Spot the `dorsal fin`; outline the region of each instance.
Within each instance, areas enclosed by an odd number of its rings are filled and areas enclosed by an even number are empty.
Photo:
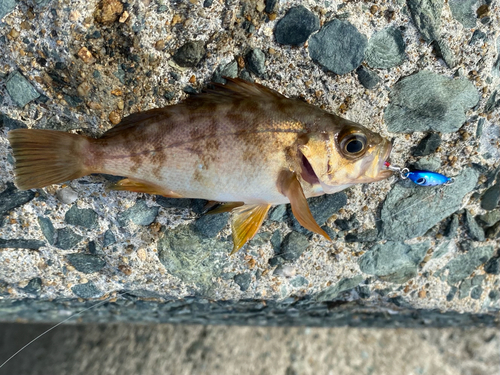
[[[108,130],[102,134],[101,138],[109,138],[118,134],[127,129],[131,128],[135,126],[139,123],[143,123],[148,120],[155,118],[163,114],[168,111],[168,107],[163,108],[156,108],[141,112],[137,112],[129,115],[122,119],[120,123]]]

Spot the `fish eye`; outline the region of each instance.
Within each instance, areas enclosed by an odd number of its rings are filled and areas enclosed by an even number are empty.
[[[363,151],[365,150],[366,142],[366,138],[364,135],[358,134],[352,134],[345,138],[342,143],[343,145],[343,150],[348,154],[355,155],[359,154]]]

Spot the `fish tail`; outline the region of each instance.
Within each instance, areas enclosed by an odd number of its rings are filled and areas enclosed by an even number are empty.
[[[44,187],[55,183],[59,183],[84,176],[93,172],[85,163],[93,139],[82,136],[59,131],[27,129],[16,129],[8,132],[8,139],[12,147],[15,160],[15,184],[19,189],[24,190]]]

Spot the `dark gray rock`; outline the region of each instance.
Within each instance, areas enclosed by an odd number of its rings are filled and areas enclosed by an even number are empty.
[[[360,33],[353,25],[346,21],[335,19],[326,24],[314,35],[309,39],[309,53],[313,61],[336,74],[345,74],[357,68],[363,60],[367,44],[367,40],[366,36]]]
[[[494,110],[498,108],[500,108],[500,97],[497,101],[497,96],[498,92],[496,89],[490,96],[485,104],[484,111],[486,113],[490,113]]]
[[[251,283],[252,275],[249,273],[243,273],[235,276],[234,275],[234,280],[237,285],[239,286],[241,291],[246,291],[249,287]]]
[[[9,283],[8,283],[5,281],[0,279],[0,296],[7,296],[10,294],[9,291]]]
[[[500,200],[500,181],[499,181],[485,191],[481,197],[481,207],[486,210],[491,210],[495,209],[498,205]]]
[[[12,210],[25,204],[32,200],[35,196],[35,192],[31,191],[32,190],[22,191],[17,189],[13,183],[7,183],[7,187],[4,191],[0,193],[0,217],[8,214]]]
[[[485,264],[484,269],[486,273],[495,275],[499,275],[500,273],[500,257],[497,256],[492,258]]]
[[[103,295],[103,291],[102,293],[95,285],[92,281],[88,281],[87,283],[83,284],[78,284],[74,286],[71,288],[74,294],[81,298],[89,299],[92,298],[97,298]]]
[[[27,125],[21,121],[16,120],[9,117],[3,114],[0,114],[0,128],[2,127],[7,130],[9,131],[11,130],[23,128],[27,128]]]
[[[323,226],[329,218],[347,204],[347,195],[343,192],[333,194],[326,194],[322,196],[308,199],[309,206],[312,214],[316,221],[321,226]],[[307,229],[303,228],[293,216],[291,209],[291,207],[287,206],[289,217],[292,217],[292,229],[300,233],[311,233]]]
[[[282,222],[285,218],[287,207],[285,204],[281,204],[271,208],[268,215],[268,220],[278,222]]]
[[[310,35],[319,29],[319,18],[313,13],[301,5],[290,8],[282,19],[279,20],[274,31],[276,41],[281,44],[298,46],[306,42]]]
[[[466,120],[464,111],[475,106],[479,100],[478,91],[472,83],[464,79],[453,79],[428,71],[424,70],[410,76],[406,77],[394,85],[390,95],[391,102],[386,108],[384,115],[389,131],[393,132],[412,133],[418,131],[456,132]]]
[[[487,38],[487,34],[478,29],[476,29],[473,34],[469,42],[469,45],[472,45],[479,41],[483,41]],[[496,91],[495,92],[496,94]]]
[[[479,287],[473,287],[470,295],[472,299],[480,300],[482,294],[484,290],[483,291],[482,287],[478,286]]]
[[[6,89],[12,99],[14,103],[20,107],[24,107],[25,105],[39,97],[40,95],[27,79],[20,73],[16,71],[7,78],[6,84],[5,82]]]
[[[459,216],[456,214],[454,214],[451,218],[448,224],[444,233],[445,236],[449,238],[451,238],[455,236],[457,232],[459,225]]]
[[[98,215],[94,210],[90,209],[78,209],[76,205],[74,205],[65,213],[65,219],[66,223],[73,225],[80,226],[90,229],[97,228],[98,224]]]
[[[104,234],[103,239],[103,247],[106,247],[116,242],[116,240],[115,236],[112,231],[108,229]]]
[[[23,288],[23,291],[27,293],[32,294],[38,295],[41,292],[43,283],[41,277],[37,277],[32,279],[28,282],[27,286]]]
[[[387,69],[400,65],[405,61],[405,44],[400,30],[393,27],[389,27],[374,33],[368,42],[367,48],[365,54],[366,63],[372,68]]]
[[[363,275],[358,275],[352,278],[346,278],[320,292],[315,296],[315,300],[320,302],[331,301],[338,297],[342,293],[355,288],[357,286],[363,281]]]
[[[468,233],[471,239],[475,241],[485,241],[485,234],[483,228],[481,228],[471,213],[467,210],[465,210],[465,225],[468,231]]]
[[[279,255],[284,259],[288,261],[293,261],[299,258],[309,245],[309,242],[306,236],[297,232],[293,231],[286,235],[281,245],[281,250]]]
[[[224,84],[228,81],[222,77],[236,78],[238,74],[238,66],[236,61],[234,60],[233,60],[228,63],[224,65],[219,65],[215,71],[211,81]],[[164,198],[167,199],[169,198]]]
[[[276,7],[278,3],[278,0],[265,0],[265,12],[269,14],[272,13],[276,11]]]
[[[376,229],[371,229],[358,233],[348,233],[344,238],[345,242],[374,242],[378,240],[379,238],[379,231]]]
[[[270,241],[273,248],[275,254],[278,254],[280,250],[281,246],[282,239],[282,235],[280,230],[276,230],[272,235]]]
[[[412,153],[413,156],[426,156],[431,154],[435,152],[441,143],[441,136],[437,133],[430,133],[420,141],[418,145],[415,148]]]
[[[446,300],[449,302],[451,302],[458,291],[458,288],[454,286],[451,286],[450,290],[447,296],[446,295]]]
[[[220,214],[207,214],[202,216],[195,221],[193,225],[195,231],[204,237],[214,237],[227,225],[229,217],[229,213],[228,212]]]
[[[251,246],[262,246],[265,244],[269,243],[270,240],[272,236],[273,235],[269,232],[258,232],[249,242],[250,247]]]
[[[31,249],[36,250],[40,248],[41,247],[45,246],[45,242],[36,240],[14,239],[8,239],[10,240],[2,239],[0,237],[0,248],[12,248]]]
[[[450,242],[452,241],[446,241],[438,245],[432,254],[432,259],[436,259],[440,258],[448,253],[450,249]]]
[[[437,171],[441,166],[441,159],[438,157],[434,157],[428,156],[420,159],[415,163],[415,168],[421,170]]]
[[[500,222],[498,222],[491,227],[486,230],[485,233],[486,237],[489,239],[493,239],[500,238]]]
[[[253,73],[260,77],[264,77],[266,72],[266,68],[265,63],[266,57],[263,51],[256,48],[251,50],[246,54],[245,59],[247,69]]]
[[[488,261],[494,253],[494,248],[491,246],[485,246],[483,247],[476,247],[464,254],[459,255],[450,261],[442,270],[443,272],[448,269],[448,274],[447,281],[449,285],[453,285],[463,280],[472,274],[476,268]]]
[[[189,41],[182,46],[174,53],[173,58],[178,65],[182,67],[196,67],[201,61],[205,54],[205,47],[203,42],[199,41]]]
[[[363,86],[367,89],[372,89],[376,87],[381,81],[381,78],[373,71],[366,68],[362,65],[356,69],[356,72],[358,79]]]
[[[122,226],[126,226],[128,223],[128,221],[132,221],[134,224],[146,226],[151,224],[155,220],[159,210],[159,206],[148,207],[144,200],[138,200],[135,205],[129,208],[123,212],[118,215],[117,219],[118,223]]]
[[[453,50],[449,46],[447,39],[443,38],[440,38],[431,43],[434,48],[434,52],[438,58],[441,58],[446,64],[450,68],[454,68],[457,63]]]
[[[470,279],[465,279],[467,280],[463,280],[459,288],[459,299],[461,299],[469,297],[471,289],[472,289],[472,280]]]
[[[69,263],[78,271],[83,273],[88,274],[94,273],[100,271],[107,263],[103,260],[96,256],[88,254],[74,253],[76,254],[70,254],[66,256]]]
[[[195,200],[191,199],[166,198],[166,197],[161,196],[157,196],[156,199],[156,203],[165,208],[190,208]]]
[[[207,8],[212,6],[213,2],[213,0],[204,0],[203,5],[203,7]]]
[[[337,227],[340,230],[345,231],[349,231],[358,228],[360,224],[355,215],[354,215],[347,219],[338,219],[334,221],[334,223]]]
[[[290,281],[290,285],[296,288],[298,288],[305,287],[309,285],[309,282],[305,277],[301,276],[297,276]]]
[[[418,267],[424,258],[430,246],[430,241],[410,245],[389,241],[386,243],[377,245],[365,253],[359,258],[358,263],[362,272],[376,276],[385,281],[401,284],[416,276]]]
[[[56,241],[56,232],[54,227],[50,219],[40,216],[38,218],[38,222],[41,230],[48,243],[51,245],[54,245]]]
[[[500,297],[500,291],[498,290],[491,290],[488,295],[488,297],[493,303],[497,301]]]
[[[440,35],[441,16],[444,0],[407,0],[407,5],[410,11],[414,23],[416,27],[425,41],[430,42],[437,39]]]
[[[0,3],[0,23],[4,17],[15,9],[17,2],[16,0],[2,0]]]
[[[472,28],[476,26],[476,21],[477,19],[475,10],[475,6],[478,0],[449,0],[448,3],[451,11],[454,18],[458,21],[466,28]]]
[[[62,228],[57,230],[57,236],[56,234],[57,239],[54,246],[63,250],[70,250],[77,246],[79,242],[84,238],[77,234],[68,228]]]
[[[193,284],[199,288],[202,293],[209,295],[214,286],[214,279],[219,276],[228,260],[228,255],[232,246],[230,242],[212,238],[206,239],[198,236],[190,225],[180,226],[172,230],[162,230],[163,236],[158,242],[158,254],[160,262],[165,266],[167,272],[177,277],[187,284]]]
[[[479,176],[478,172],[471,168],[467,168],[462,171],[462,173],[455,178],[455,183],[451,185],[439,187],[440,191],[434,190],[434,192],[428,188],[423,188],[418,186],[409,188],[405,187],[404,184],[396,184],[388,194],[381,210],[381,236],[386,239],[402,241],[408,239],[424,235],[430,229],[438,223],[453,213],[461,207],[464,196],[475,188]]]
[[[486,227],[490,227],[494,225],[498,222],[500,222],[500,209],[496,209],[498,210],[493,210],[486,213],[487,214],[480,215],[477,217],[478,221],[484,225]]]

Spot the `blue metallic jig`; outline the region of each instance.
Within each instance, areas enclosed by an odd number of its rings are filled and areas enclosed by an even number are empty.
[[[408,172],[402,174],[403,178],[407,178],[416,184],[420,186],[435,186],[439,185],[448,184],[452,182],[452,178],[450,178],[439,173],[435,172],[420,170],[416,170]]]

